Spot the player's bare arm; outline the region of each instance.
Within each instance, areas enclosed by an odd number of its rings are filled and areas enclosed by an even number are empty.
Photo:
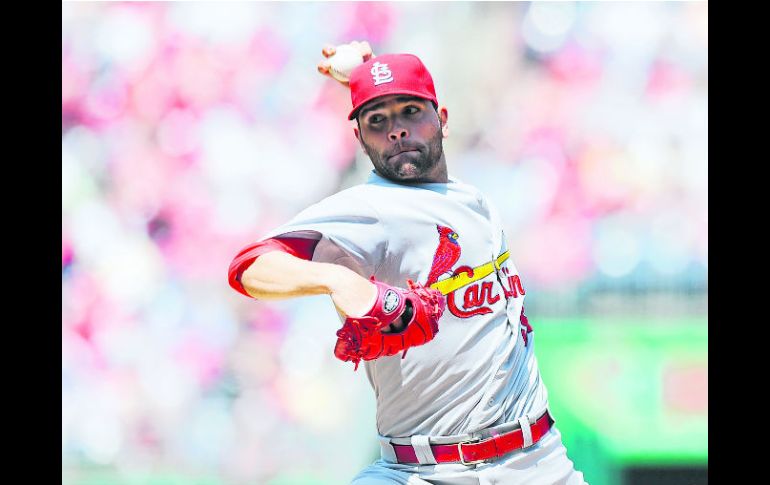
[[[346,267],[335,264],[308,261],[280,251],[271,251],[257,258],[242,274],[241,282],[246,292],[256,299],[271,300],[326,294],[330,296],[337,310],[345,316],[361,316],[371,309],[377,298],[377,289],[376,285]],[[405,324],[399,321],[384,329],[384,333],[402,331]]]
[[[280,299],[325,294],[330,295],[337,309],[345,315],[361,315],[371,308],[375,300],[377,291],[375,285],[348,268],[334,264],[308,261],[280,251],[271,251],[259,257],[243,272],[241,282],[245,290],[253,297],[259,299]]]

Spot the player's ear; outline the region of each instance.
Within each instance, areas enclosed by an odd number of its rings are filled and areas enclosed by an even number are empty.
[[[365,150],[361,137],[359,128],[356,126],[354,127],[353,128],[354,134],[357,140],[358,140],[361,147],[365,152]]]
[[[449,133],[448,126],[448,111],[446,106],[441,105],[437,110],[438,117],[440,122],[443,138],[447,138]]]

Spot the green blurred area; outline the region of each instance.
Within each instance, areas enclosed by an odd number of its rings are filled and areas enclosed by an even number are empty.
[[[591,485],[617,485],[623,483],[623,469],[636,466],[708,466],[708,325],[706,316],[682,318],[562,318],[533,320],[538,363],[549,393],[550,406],[569,456]],[[213,476],[193,477],[170,473],[118,474],[108,469],[81,470],[69,474],[63,473],[62,483],[68,485],[228,485],[226,481]],[[288,470],[265,483],[271,485],[331,484],[335,481],[308,472]]]
[[[542,376],[549,392],[549,402],[570,457],[591,485],[608,485],[621,483],[621,473],[624,468],[641,465],[652,466],[708,466],[708,328],[706,316],[682,318],[573,318],[543,319],[532,323],[535,330],[536,353]]]

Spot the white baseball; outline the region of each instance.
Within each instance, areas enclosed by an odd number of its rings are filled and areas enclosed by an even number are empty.
[[[335,54],[328,59],[330,63],[330,74],[339,81],[343,82],[347,82],[353,69],[358,66],[364,63],[361,53],[353,47],[347,44],[337,46]]]

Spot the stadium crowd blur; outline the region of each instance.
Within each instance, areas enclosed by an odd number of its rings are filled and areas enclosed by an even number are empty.
[[[174,471],[252,483],[273,483],[303,473],[341,483],[377,455],[371,393],[364,375],[333,359],[332,351],[337,320],[328,297],[284,302],[256,302],[234,292],[227,284],[227,265],[240,248],[321,198],[365,179],[370,167],[345,119],[350,103],[348,91],[314,71],[324,44],[368,39],[376,53],[408,51],[419,55],[434,75],[439,101],[449,107],[450,138],[444,141],[451,174],[483,190],[501,209],[514,262],[527,289],[527,312],[536,329],[538,316],[611,312],[707,312],[707,3],[699,2],[407,3],[63,2],[62,13],[62,476],[75,481],[80,470],[103,467],[130,475],[132,470]]]

